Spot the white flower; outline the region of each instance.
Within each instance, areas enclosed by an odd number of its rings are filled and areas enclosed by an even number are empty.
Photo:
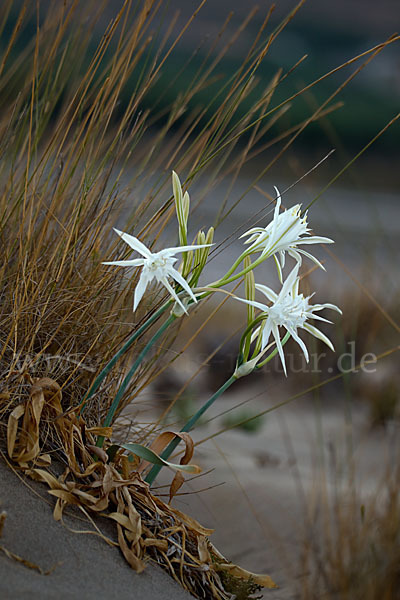
[[[147,286],[154,278],[159,282],[163,284],[185,313],[187,313],[187,309],[181,301],[174,289],[168,280],[169,277],[176,281],[187,293],[191,297],[194,302],[198,301],[187,282],[178,271],[173,266],[177,259],[174,255],[179,252],[184,252],[197,249],[201,247],[209,246],[212,244],[198,245],[192,245],[168,248],[155,253],[153,253],[137,238],[129,234],[114,229],[128,245],[144,257],[135,259],[119,261],[104,262],[101,264],[131,267],[143,267],[138,283],[135,289],[133,310],[135,311],[146,290]]]
[[[314,313],[326,308],[332,309],[341,312],[339,308],[331,304],[318,304],[312,305],[308,302],[312,296],[306,297],[298,293],[299,283],[298,270],[300,264],[296,264],[284,283],[278,295],[266,285],[256,284],[256,289],[262,292],[272,304],[268,306],[260,302],[236,298],[259,309],[267,316],[261,326],[262,332],[262,351],[267,345],[272,332],[285,373],[286,369],[285,360],[279,331],[279,327],[284,327],[300,346],[308,363],[309,358],[307,347],[297,333],[298,328],[303,329],[320,339],[334,351],[332,343],[326,336],[313,325],[307,322],[308,319],[314,319],[331,323],[328,320]],[[259,333],[259,329],[254,333]]]
[[[307,213],[302,216],[300,215],[301,205],[296,205],[291,208],[280,213],[281,197],[278,189],[275,187],[277,197],[273,220],[266,228],[258,227],[252,228],[240,237],[250,236],[244,244],[251,244],[247,251],[250,253],[261,251],[263,257],[274,256],[280,280],[282,283],[282,269],[285,263],[285,251],[291,256],[300,264],[302,260],[301,255],[307,256],[319,266],[324,269],[323,265],[311,254],[302,249],[298,248],[298,244],[334,243],[332,239],[316,236],[310,236],[310,230],[307,226]],[[279,253],[280,259],[280,263],[275,255]]]

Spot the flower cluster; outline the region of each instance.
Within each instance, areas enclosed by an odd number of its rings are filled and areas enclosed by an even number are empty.
[[[206,295],[230,282],[243,276],[246,284],[246,298],[234,298],[248,305],[248,324],[236,376],[242,376],[261,366],[270,359],[261,360],[270,347],[269,341],[272,336],[286,375],[286,367],[280,331],[282,327],[299,345],[308,362],[307,347],[297,331],[302,329],[323,341],[333,350],[331,341],[309,321],[314,320],[331,322],[315,313],[327,308],[342,312],[332,304],[310,304],[311,296],[305,297],[299,290],[299,269],[304,255],[323,268],[317,258],[298,246],[322,243],[333,243],[332,239],[312,235],[307,223],[307,213],[301,216],[301,204],[281,212],[281,195],[276,187],[277,196],[273,219],[265,228],[259,227],[252,228],[241,236],[249,238],[244,243],[250,246],[241,254],[227,274],[218,281],[203,288],[194,288],[207,260],[214,232],[211,227],[207,235],[200,231],[196,238],[197,244],[187,245],[187,226],[190,203],[188,192],[183,193],[178,176],[173,172],[173,187],[179,230],[180,246],[165,249],[154,253],[138,239],[130,234],[115,230],[128,245],[144,257],[127,260],[110,261],[102,264],[129,267],[143,267],[134,294],[134,312],[141,300],[149,283],[154,279],[165,287],[176,304],[175,317],[187,312],[189,304],[197,301],[200,295]],[[253,271],[254,267],[270,257],[274,257],[282,287],[278,294],[265,285],[255,283]],[[297,262],[284,282],[283,271],[286,253]],[[255,300],[256,289],[270,301],[269,305]],[[182,253],[182,265],[175,269],[176,253]],[[259,256],[252,264],[249,256],[260,252]],[[250,357],[250,349],[255,341],[255,347]],[[241,263],[242,271],[235,272]],[[256,317],[254,308],[261,311]],[[172,287],[171,278],[177,287]]]

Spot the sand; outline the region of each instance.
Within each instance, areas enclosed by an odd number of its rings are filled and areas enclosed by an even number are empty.
[[[129,600],[141,599],[162,600],[182,600],[193,597],[186,592],[167,574],[155,565],[150,564],[142,574],[137,574],[130,569],[119,550],[109,546],[97,536],[73,533],[61,524],[54,521],[52,514],[53,501],[47,494],[45,486],[25,478],[21,480],[0,460],[0,511],[6,511],[7,515],[0,544],[8,550],[37,565],[44,571],[53,570],[47,576],[28,568],[0,553],[0,600],[76,600],[108,599]],[[87,523],[69,515],[65,521],[69,528],[82,530],[91,528]],[[112,527],[107,530],[112,534]]]

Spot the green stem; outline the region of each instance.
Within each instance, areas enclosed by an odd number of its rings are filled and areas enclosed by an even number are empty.
[[[135,372],[140,365],[143,359],[147,353],[164,332],[178,317],[171,315],[149,341],[138,356],[136,360],[125,377],[109,409],[103,424],[104,428],[110,426],[113,420],[114,415],[117,410],[124,393],[130,382]],[[104,436],[99,436],[96,443],[96,446],[102,448],[104,441]]]
[[[207,410],[237,379],[236,375],[232,375],[217,391],[187,422],[180,431],[183,432],[188,432],[193,428],[196,423]],[[181,440],[179,437],[175,437],[163,452],[160,457],[167,460],[178,445]],[[145,481],[151,485],[163,466],[158,465],[154,465],[149,472],[145,479]]]
[[[262,255],[247,267],[238,273],[229,277],[228,276],[232,271],[232,266],[229,270],[224,276],[223,278],[206,286],[213,288],[213,287],[218,288],[223,286],[236,280],[240,278],[270,257],[270,254],[262,256]],[[239,261],[236,261],[233,266],[236,268]],[[241,255],[241,261],[245,255]]]
[[[82,413],[89,399],[97,390],[102,382],[117,362],[133,344],[164,312],[170,303],[168,302],[155,312],[125,343],[122,347],[112,358],[102,370],[96,378],[92,385],[84,397],[81,403],[80,414]]]

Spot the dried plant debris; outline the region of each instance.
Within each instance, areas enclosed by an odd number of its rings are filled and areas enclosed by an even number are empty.
[[[21,557],[0,544],[0,551],[8,557],[8,558],[17,562],[28,568],[36,571],[42,575],[48,575],[53,572],[58,565],[56,563],[50,570],[45,570],[41,568],[41,567],[30,561]],[[0,514],[0,538],[1,538],[7,514],[4,510]]]
[[[93,514],[109,520],[116,524],[116,543],[100,533],[101,537],[113,545],[118,545],[127,562],[138,573],[144,570],[148,561],[156,562],[189,592],[198,598],[211,598],[219,600],[238,598],[249,598],[262,587],[271,588],[277,587],[270,577],[251,573],[227,561],[208,540],[212,530],[204,527],[195,520],[153,495],[141,476],[144,466],[144,460],[131,460],[122,446],[117,449],[108,441],[102,449],[96,448],[96,435],[111,436],[111,428],[89,428],[79,413],[79,408],[63,412],[62,403],[62,391],[57,382],[48,378],[32,378],[24,401],[17,403],[8,400],[8,410],[3,411],[3,419],[7,414],[7,451],[10,458],[27,475],[46,484],[55,500],[54,519],[61,521],[66,507],[74,506],[81,510],[90,521]],[[169,431],[153,443],[153,451],[161,449],[172,436]],[[193,451],[191,440],[185,436],[186,451],[181,465],[190,461]],[[171,498],[182,483],[181,471],[174,479],[169,490]],[[59,463],[64,464],[61,475],[56,473]]]

